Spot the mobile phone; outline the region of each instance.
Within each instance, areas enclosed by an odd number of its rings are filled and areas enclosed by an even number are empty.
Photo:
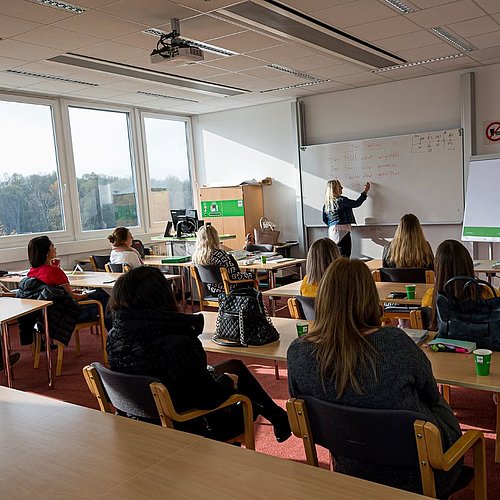
[[[388,298],[399,299],[403,299],[407,297],[407,294],[404,292],[391,292],[388,296]]]

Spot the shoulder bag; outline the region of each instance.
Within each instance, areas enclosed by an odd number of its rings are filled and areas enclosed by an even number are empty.
[[[496,290],[487,282],[473,277],[459,276],[446,281],[443,291],[438,292],[436,302],[436,311],[438,330],[438,337],[475,342],[478,348],[484,348],[500,351],[500,299],[497,295]],[[463,282],[464,290],[475,289],[476,300],[469,299],[460,300],[451,294],[451,285],[457,282]],[[487,299],[482,298],[481,289],[484,285],[492,290],[493,298]]]
[[[273,342],[279,339],[279,334],[272,323],[263,304],[262,293],[252,288],[236,288],[228,294],[219,294],[219,309],[216,324],[216,331],[212,339],[215,343],[226,346],[232,346],[245,347],[249,345],[262,345]]]

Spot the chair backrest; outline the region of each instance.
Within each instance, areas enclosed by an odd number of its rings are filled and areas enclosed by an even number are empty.
[[[105,264],[105,268],[106,272],[111,273],[122,273],[127,272],[131,269],[129,265],[125,263],[123,263],[113,264],[109,262]]]
[[[105,256],[101,255],[90,255],[89,259],[94,271],[105,271],[105,264],[109,262],[110,258],[110,256],[109,255]]]
[[[197,269],[199,277],[202,283],[207,284],[215,284],[223,282],[219,266],[208,265],[206,266],[199,265],[195,265],[196,270]]]
[[[95,362],[90,365],[90,375],[94,369],[93,375],[98,378],[105,392],[104,396],[108,402],[112,404],[114,408],[120,412],[140,418],[151,420],[159,420],[159,417],[156,405],[150,389],[150,384],[154,382],[159,382],[158,378],[148,376],[124,374],[110,370],[99,363]]]
[[[260,245],[254,244],[248,244],[244,249],[250,252],[272,252],[273,250],[273,245],[269,244],[258,244]]]
[[[432,317],[432,308],[426,307],[422,307],[417,309],[410,312],[410,328],[417,329],[429,329],[431,325]]]
[[[377,276],[377,272],[372,273],[376,281],[388,282],[411,283],[434,283],[434,272],[423,268],[380,268],[378,271],[378,279]]]
[[[313,442],[328,449],[334,457],[339,456],[356,460],[363,462],[388,466],[393,465],[418,467],[418,453],[415,440],[414,427],[414,421],[419,420],[427,421],[427,417],[420,413],[402,410],[378,410],[350,407],[320,400],[310,396],[299,396],[298,399],[304,400],[312,436]]]
[[[314,305],[315,301],[314,297],[297,296],[296,299],[300,304],[303,314],[303,319],[310,320],[315,320],[315,314]]]
[[[145,252],[145,248],[141,240],[137,239],[133,239],[131,245],[131,247],[138,251],[142,259],[143,258],[144,258],[146,253]]]

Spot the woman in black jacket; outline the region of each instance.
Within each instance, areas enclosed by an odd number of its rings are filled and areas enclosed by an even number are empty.
[[[206,354],[198,337],[202,332],[204,319],[202,315],[183,314],[179,311],[171,287],[157,268],[142,266],[122,275],[117,281],[113,289],[109,304],[113,314],[113,327],[107,336],[107,350],[111,369],[120,372],[158,377],[168,389],[177,412],[195,409],[213,409],[235,392],[248,396],[253,404],[254,416],[261,415],[272,423],[277,441],[283,443],[291,434],[286,412],[272,400],[244,364],[237,360],[229,360],[213,367],[207,366]],[[183,424],[175,424],[176,428],[219,440],[225,440],[243,433],[243,417],[240,407],[233,406]]]

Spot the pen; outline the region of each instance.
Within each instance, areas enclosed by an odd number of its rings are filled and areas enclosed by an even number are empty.
[[[455,352],[460,353],[466,353],[468,352],[467,349],[459,347],[456,347],[455,350]]]
[[[104,281],[102,282],[105,284],[107,284],[112,283],[116,281],[116,279],[112,279],[114,280]]]

